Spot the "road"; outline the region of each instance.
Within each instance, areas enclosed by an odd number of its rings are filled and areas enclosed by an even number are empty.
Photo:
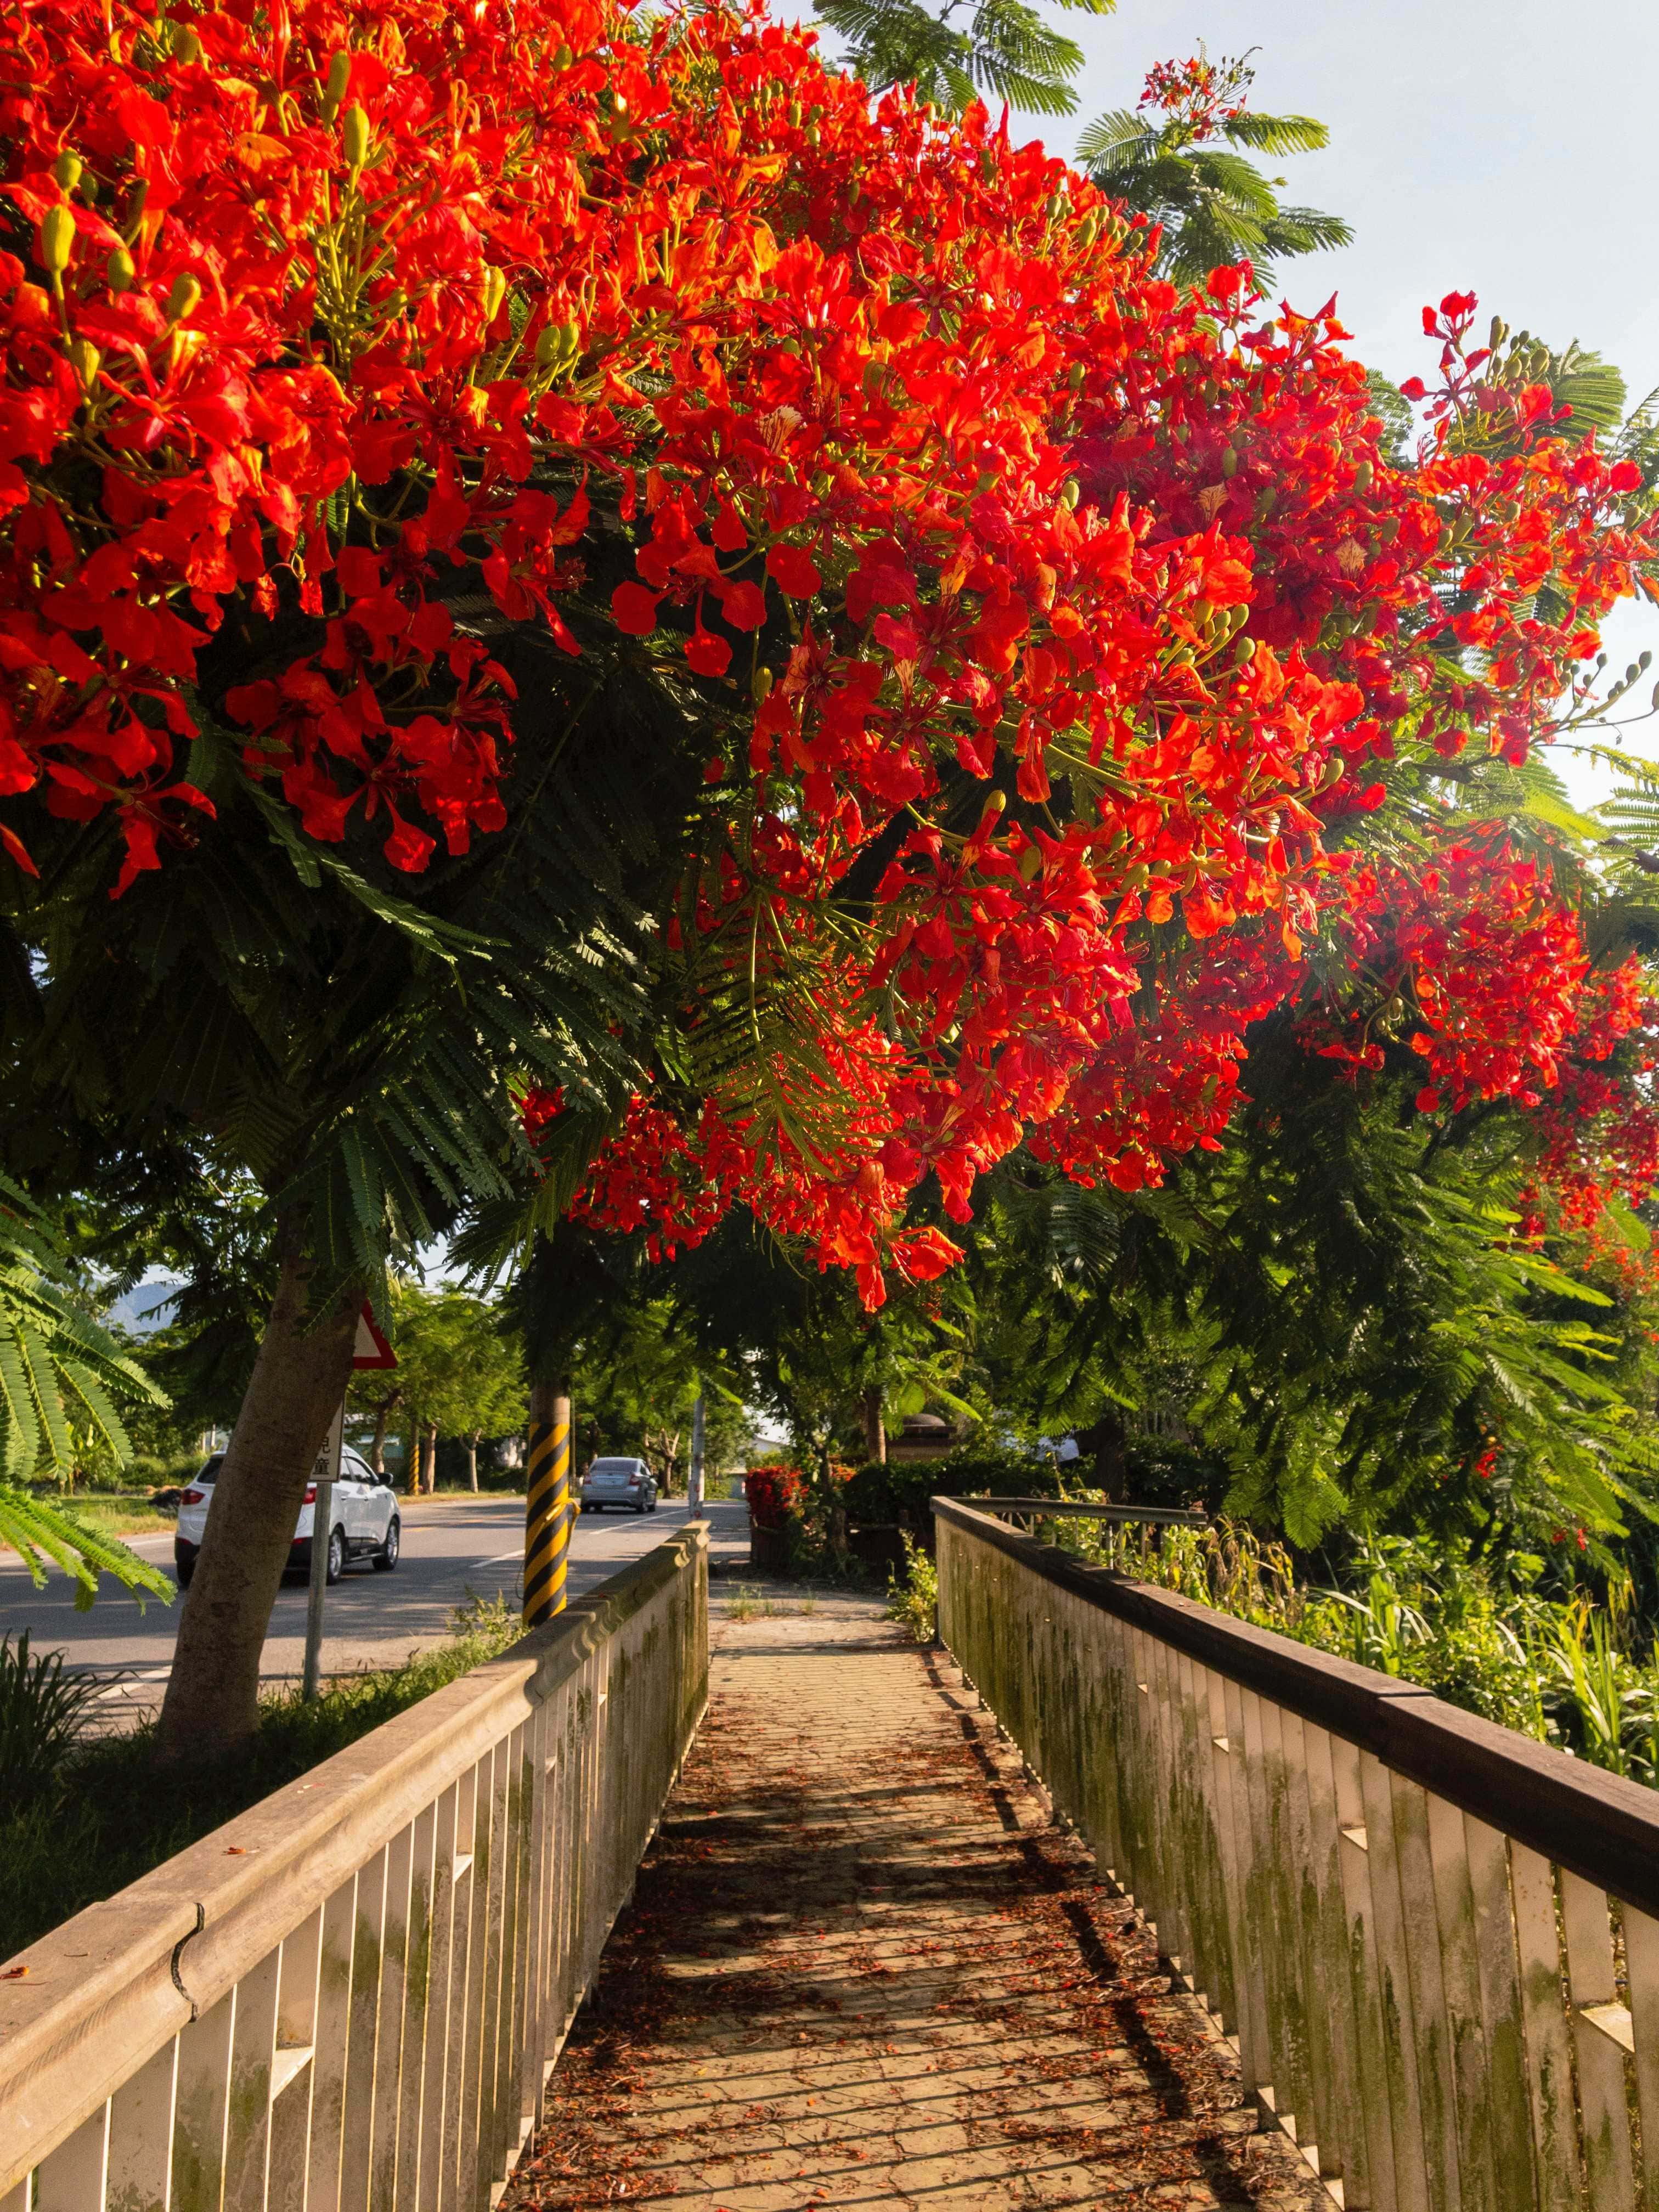
[[[354,1567],[328,1593],[323,1668],[332,1674],[395,1663],[451,1634],[450,1613],[471,1594],[518,1603],[521,1578],[524,1502],[522,1496],[442,1494],[412,1504],[402,1498],[403,1548],[398,1569],[390,1575]],[[0,1636],[28,1630],[35,1650],[63,1650],[68,1668],[126,1674],[104,1694],[105,1720],[116,1724],[155,1705],[170,1667],[180,1606],[147,1598],[144,1606],[108,1584],[90,1612],[75,1612],[70,1579],[52,1571],[45,1589],[36,1590],[20,1560],[0,1553]],[[579,1595],[653,1547],[684,1522],[684,1500],[668,1500],[653,1515],[605,1514],[577,1516],[567,1587]],[[302,1666],[307,1591],[303,1583],[287,1582],[279,1592],[261,1665],[264,1680],[297,1680]],[[741,1504],[716,1503],[710,1508],[714,1552],[735,1560],[747,1556],[747,1515]],[[132,1548],[158,1565],[171,1566],[172,1536],[135,1537]]]

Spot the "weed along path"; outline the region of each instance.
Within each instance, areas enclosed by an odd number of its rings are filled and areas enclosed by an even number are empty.
[[[799,1595],[772,1586],[761,1602],[716,1601],[709,1715],[550,2087],[549,2122],[520,2164],[503,2212],[576,2212],[618,2202],[715,2212],[807,2212],[807,2207],[932,2208],[1253,2206],[1261,2212],[1308,2212],[1330,2202],[1282,2136],[1256,2134],[1230,2061],[1189,1998],[1175,1993],[1128,1908],[1095,1883],[1092,1861],[1059,1828],[948,1663],[908,1644],[870,1600],[822,1596],[803,1612]]]

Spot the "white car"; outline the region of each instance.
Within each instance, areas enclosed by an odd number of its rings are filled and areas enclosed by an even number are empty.
[[[356,1451],[346,1446],[342,1451],[340,1474],[333,1487],[326,1569],[327,1583],[336,1583],[350,1560],[367,1559],[377,1571],[389,1571],[397,1565],[400,1546],[400,1521],[389,1476],[378,1476]],[[180,1586],[187,1588],[191,1581],[223,1453],[213,1454],[182,1494],[174,1546],[175,1571]],[[316,1485],[307,1484],[290,1548],[287,1571],[309,1573],[315,1514]]]
[[[658,1494],[655,1480],[646,1463],[639,1458],[596,1458],[590,1465],[582,1480],[579,1501],[581,1512],[601,1511],[610,1505],[641,1514],[657,1510]]]

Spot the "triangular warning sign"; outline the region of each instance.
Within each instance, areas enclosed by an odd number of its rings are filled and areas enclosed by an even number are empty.
[[[354,1369],[393,1369],[398,1364],[396,1355],[374,1319],[370,1305],[365,1301],[357,1321],[353,1363]]]

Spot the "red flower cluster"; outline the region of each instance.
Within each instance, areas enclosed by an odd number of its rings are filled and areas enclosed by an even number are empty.
[[[575,611],[672,663],[707,710],[699,758],[726,816],[665,952],[684,964],[688,1036],[708,991],[762,994],[805,961],[811,1054],[720,1080],[684,1114],[644,1091],[578,1203],[671,1252],[741,1200],[880,1294],[883,1266],[935,1275],[955,1248],[897,1230],[908,1194],[931,1173],[963,1218],[975,1176],[1025,1137],[1078,1176],[1154,1182],[1169,1152],[1218,1139],[1249,1023],[1299,988],[1304,939],[1316,926],[1370,942],[1380,879],[1332,863],[1323,834],[1382,798],[1374,766],[1408,741],[1522,750],[1650,545],[1625,519],[1629,484],[1584,441],[1544,436],[1532,398],[1470,400],[1465,300],[1443,303],[1449,396],[1422,463],[1395,468],[1333,315],[1263,317],[1245,270],[1218,270],[1200,301],[1153,275],[1146,237],[1063,164],[970,112],[958,125],[827,72],[806,35],[750,9],[636,19],[597,0],[239,0],[186,19],[135,0],[0,0],[0,137],[14,249],[0,256],[0,835],[26,867],[31,809],[78,821],[119,813],[128,884],[169,839],[210,833],[189,751],[204,710],[238,726],[244,764],[323,840],[372,823],[392,865],[413,872],[508,818],[513,687],[453,586],[577,653]],[[1453,1095],[1547,1089],[1583,954],[1543,884],[1466,883],[1454,853],[1421,888],[1411,959],[1434,1079]],[[199,666],[228,625],[244,680],[204,702]],[[1482,990],[1492,950],[1525,951],[1527,991]],[[588,579],[632,538],[635,575],[596,594]],[[1489,427],[1480,451],[1448,429],[1468,407]]]
[[[781,1533],[787,1526],[789,1512],[799,1502],[803,1492],[803,1480],[798,1469],[781,1463],[750,1468],[744,1476],[744,1492],[752,1525],[760,1529]]]
[[[1212,64],[1202,53],[1182,61],[1171,60],[1157,64],[1148,73],[1138,106],[1161,107],[1179,127],[1187,143],[1206,143],[1222,125],[1243,112],[1255,74],[1243,59],[1226,59]]]

